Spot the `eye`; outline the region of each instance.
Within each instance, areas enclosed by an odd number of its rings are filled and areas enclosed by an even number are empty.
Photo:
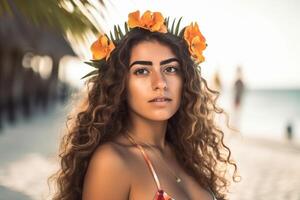
[[[170,73],[178,72],[179,71],[178,67],[172,66],[168,66],[168,68],[167,66],[165,70]]]
[[[144,72],[149,70],[145,69],[147,68],[141,68],[134,71],[135,76],[136,75],[138,75],[142,74],[142,75],[147,73]]]

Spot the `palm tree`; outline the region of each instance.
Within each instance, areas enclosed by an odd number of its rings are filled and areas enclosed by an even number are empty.
[[[1,127],[1,114],[3,109],[7,109],[11,120],[14,121],[15,106],[20,100],[22,95],[25,99],[30,97],[31,93],[25,93],[28,88],[28,84],[21,85],[24,87],[21,94],[19,89],[21,81],[26,81],[24,77],[27,73],[25,69],[22,65],[22,61],[25,54],[29,52],[39,55],[47,55],[51,57],[53,62],[51,74],[48,80],[46,91],[53,89],[53,87],[56,92],[58,80],[59,61],[65,54],[75,55],[74,51],[66,40],[66,38],[70,38],[78,43],[85,42],[87,34],[102,32],[103,28],[94,14],[93,10],[106,9],[104,2],[100,0],[94,4],[87,0],[0,0],[0,93],[0,129]],[[99,20],[105,20],[103,16]],[[53,91],[53,96],[57,93]]]
[[[64,33],[70,31],[76,35],[81,35],[86,30],[94,30],[101,31],[102,27],[97,24],[97,22],[90,11],[91,9],[95,9],[95,5],[91,3],[87,0],[42,0],[44,1],[36,0],[0,0],[0,17],[4,15],[8,14],[15,17],[19,14],[23,16],[33,24],[39,26],[43,26],[52,27]],[[104,8],[105,8],[104,0],[99,0],[99,4]]]

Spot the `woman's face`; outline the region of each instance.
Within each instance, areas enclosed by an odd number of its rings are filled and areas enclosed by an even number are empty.
[[[131,116],[138,116],[149,120],[158,121],[167,120],[175,114],[179,107],[181,99],[182,85],[183,83],[181,73],[181,67],[178,60],[169,47],[156,41],[144,41],[134,46],[132,49],[129,65],[127,88],[128,93],[127,100]],[[155,101],[150,101],[158,97],[168,98],[170,100],[158,99]]]

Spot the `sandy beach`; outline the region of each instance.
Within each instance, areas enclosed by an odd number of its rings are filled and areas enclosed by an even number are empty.
[[[297,144],[292,144],[286,141],[282,141],[282,142],[258,139],[239,137],[241,138],[233,138],[228,142],[238,166],[240,174],[242,178],[241,183],[233,184],[230,199],[233,200],[272,200],[300,200],[300,146]]]
[[[57,150],[59,135],[64,125],[66,113],[66,107],[59,105],[48,114],[42,114],[29,121],[24,121],[13,127],[6,127],[0,136],[0,200],[32,200],[49,199],[49,191],[46,181],[48,176],[55,171],[57,164],[55,158],[55,154]],[[231,200],[296,200],[300,200],[300,146],[296,143],[290,143],[286,141],[277,141],[258,139],[247,137],[237,136],[235,137],[227,137],[226,142],[232,151],[233,157],[237,162],[242,181],[232,185],[230,196]]]

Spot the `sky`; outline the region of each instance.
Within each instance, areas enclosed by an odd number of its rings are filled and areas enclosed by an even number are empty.
[[[137,10],[143,12],[148,9],[152,11],[160,11],[165,17],[176,18],[183,17],[182,26],[188,25],[192,22],[198,22],[201,31],[207,40],[208,46],[204,53],[206,61],[201,64],[203,76],[207,79],[211,78],[213,73],[217,70],[220,72],[220,77],[224,87],[228,88],[232,87],[236,68],[238,65],[242,66],[244,80],[248,88],[300,88],[300,11],[300,1],[294,0],[214,0],[207,1],[201,0],[194,1],[190,0],[179,1],[163,0],[165,1],[153,0],[149,1],[135,0],[114,0],[112,4],[107,2],[107,10],[104,14],[106,21],[104,24],[107,32],[113,29],[113,25],[118,24],[122,26],[127,19],[128,13]],[[89,52],[86,57],[91,56]]]

